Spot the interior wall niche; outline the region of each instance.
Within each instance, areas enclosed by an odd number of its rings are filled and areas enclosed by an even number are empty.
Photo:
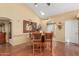
[[[37,27],[37,23],[24,20],[23,21],[23,33],[33,32],[36,31]]]

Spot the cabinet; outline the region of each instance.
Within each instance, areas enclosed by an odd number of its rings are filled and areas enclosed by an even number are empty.
[[[0,32],[0,44],[1,44],[5,43],[6,39],[6,33]]]

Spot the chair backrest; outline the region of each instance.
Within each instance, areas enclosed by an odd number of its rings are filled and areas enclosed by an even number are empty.
[[[52,31],[51,33],[45,33],[45,40],[52,40],[53,35]]]
[[[39,32],[32,32],[32,36],[33,40],[41,40],[41,33]]]

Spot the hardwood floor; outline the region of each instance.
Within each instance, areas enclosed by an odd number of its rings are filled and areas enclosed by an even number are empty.
[[[55,56],[79,56],[79,45],[71,43],[55,42],[53,42],[52,48],[52,52],[48,53],[50,52],[44,50],[40,53],[37,53],[37,56],[52,56],[50,55]],[[11,46],[11,45],[7,43],[5,44],[0,44],[0,56],[34,56],[33,53],[32,49],[33,51],[32,46],[33,45],[27,45],[26,43],[19,45],[15,46]]]

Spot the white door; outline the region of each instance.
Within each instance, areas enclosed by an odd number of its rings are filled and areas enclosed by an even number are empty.
[[[70,21],[66,21],[65,24],[65,42],[66,42],[78,43],[78,20],[68,20]]]

